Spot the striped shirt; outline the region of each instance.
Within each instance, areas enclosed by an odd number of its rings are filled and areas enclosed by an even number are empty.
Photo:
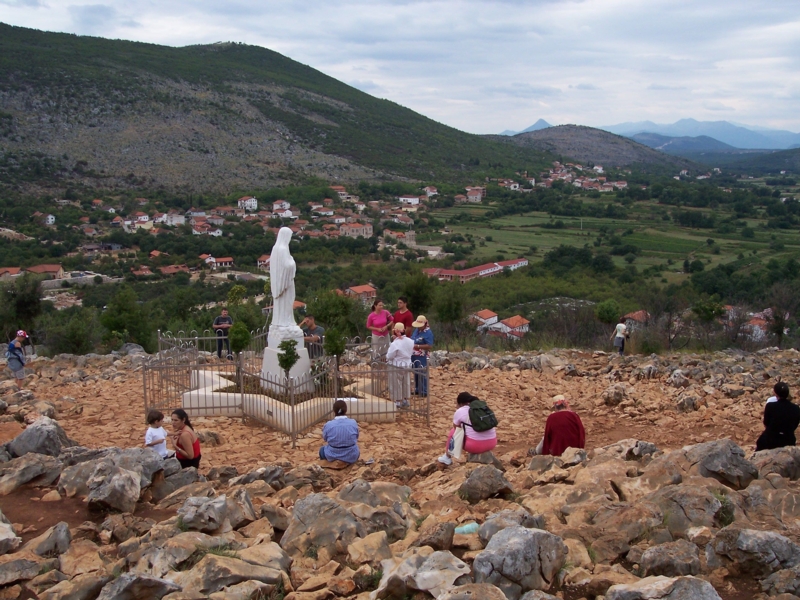
[[[353,463],[359,459],[360,451],[357,442],[359,434],[359,429],[356,421],[345,416],[337,416],[332,420],[327,422],[323,428],[322,437],[329,444],[325,449],[325,455],[328,461],[339,460],[349,463]]]

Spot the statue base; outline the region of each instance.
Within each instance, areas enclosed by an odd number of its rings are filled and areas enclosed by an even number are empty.
[[[262,385],[273,392],[280,393],[284,391],[287,383],[284,370],[280,368],[278,360],[279,353],[278,345],[286,339],[297,341],[296,350],[300,358],[288,374],[295,384],[294,388],[297,393],[314,392],[314,382],[309,379],[311,368],[311,362],[307,350],[304,346],[303,332],[296,324],[294,326],[271,326],[268,335],[268,347],[264,349],[262,365]]]

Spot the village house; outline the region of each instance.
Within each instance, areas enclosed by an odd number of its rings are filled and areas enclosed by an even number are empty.
[[[62,279],[66,276],[63,267],[59,264],[43,264],[39,265],[28,267],[25,270],[30,273],[44,275],[52,279]]]
[[[100,209],[103,205],[103,201],[100,199],[93,199],[91,203],[92,209]]]
[[[160,272],[164,275],[174,275],[180,272],[189,273],[190,271],[186,264],[179,265],[172,265],[160,267]]]
[[[165,252],[162,252],[158,250],[152,250],[149,254],[149,258],[152,259],[156,259],[162,256],[169,256],[169,254]]]
[[[270,265],[270,255],[265,254],[257,259],[257,268],[262,271],[269,271]]]
[[[377,290],[369,284],[353,286],[346,289],[343,293],[347,296],[359,299],[365,306],[371,305],[377,297]]]
[[[528,260],[523,258],[484,264],[467,269],[460,270],[437,268],[422,269],[428,277],[435,277],[442,281],[458,281],[462,284],[475,279],[486,277],[491,277],[499,274],[506,268],[514,270],[528,265]]]
[[[136,198],[135,201],[139,206],[143,206],[147,205],[149,201],[147,199],[143,198]]]
[[[220,258],[216,258],[215,262],[216,264],[216,268],[234,268],[234,261],[232,257],[222,257]]]
[[[0,279],[10,279],[19,276],[21,272],[21,267],[0,267]]]
[[[487,193],[487,190],[485,186],[467,186],[465,189],[469,196],[469,192],[476,192],[476,191],[480,193],[482,198],[486,197]]]
[[[258,209],[258,202],[256,198],[251,196],[246,196],[238,199],[237,204],[238,208],[242,209],[249,212],[256,212]]]
[[[364,224],[360,223],[353,223],[349,224],[344,224],[339,227],[339,232],[341,236],[355,238],[361,237],[368,238],[372,237],[373,233],[373,226],[368,223]]]
[[[216,259],[210,254],[205,253],[200,255],[199,256],[200,260],[204,262],[206,266],[212,269],[216,269]]]
[[[110,225],[116,227],[120,227],[123,225],[124,221],[121,216],[116,216],[111,220]]]
[[[344,186],[335,185],[333,186],[329,186],[331,190],[332,190],[337,193],[340,199],[344,199],[348,194]]]
[[[481,203],[483,196],[483,192],[479,189],[474,189],[468,191],[466,195],[466,202],[471,203]]]
[[[529,321],[520,315],[513,316],[495,323],[489,327],[489,332],[497,332],[508,339],[520,338],[529,331]]]
[[[483,329],[498,322],[498,314],[488,309],[483,309],[471,315],[470,320],[477,326],[479,330]]]
[[[146,223],[150,221],[150,217],[146,213],[139,211],[138,211],[133,214],[133,218],[134,217],[136,222],[141,223]]]
[[[116,214],[116,208],[111,206],[104,206],[101,210],[109,214]]]
[[[284,200],[278,200],[272,203],[272,212],[275,213],[279,211],[289,210],[291,209],[291,205],[288,201]]]
[[[185,216],[188,217],[205,217],[207,213],[203,210],[193,207],[186,211]]]
[[[413,195],[405,195],[397,197],[397,200],[402,204],[413,206],[419,205],[420,201],[420,197]]]
[[[153,274],[149,267],[145,265],[141,265],[138,269],[131,267],[131,273],[135,276],[149,276]]]
[[[466,196],[461,194],[457,194],[454,198],[454,202],[457,204],[465,203],[467,202],[467,198]]]
[[[436,187],[432,186],[426,186],[423,190],[427,197],[430,198],[436,195],[438,195],[438,191]]]

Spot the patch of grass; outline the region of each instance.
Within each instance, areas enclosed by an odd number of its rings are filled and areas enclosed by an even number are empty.
[[[179,566],[178,570],[183,571],[190,570],[200,562],[207,554],[211,554],[219,556],[224,556],[234,558],[238,558],[238,554],[231,545],[227,544],[209,547],[197,546],[194,552]]]
[[[377,589],[383,575],[383,569],[377,569],[372,571],[369,575],[358,574],[354,577],[354,581],[359,589],[363,591],[372,591]]]
[[[179,515],[176,523],[176,527],[182,532],[188,532],[189,528],[184,521],[182,515]]]
[[[588,547],[587,550],[588,556],[594,565],[597,561],[597,554],[595,550],[591,547]]]
[[[415,526],[417,530],[425,520],[428,517],[424,516],[420,516],[415,519]]]
[[[728,496],[722,493],[716,492],[712,492],[712,495],[720,502],[721,506],[715,515],[715,518],[722,527],[725,527],[733,523],[735,519],[734,505]]]
[[[459,489],[457,493],[458,497],[462,500],[464,501],[468,501],[468,494],[463,490]]]
[[[308,547],[304,554],[304,556],[309,558],[316,559],[318,558],[318,548],[316,545],[312,544],[312,545]]]
[[[511,492],[505,496],[505,499],[510,502],[519,503],[520,503],[520,501],[523,496],[524,495],[519,492]]]
[[[43,575],[53,570],[54,568],[53,564],[48,562],[41,565],[38,575]]]
[[[254,600],[284,600],[286,593],[283,580],[282,579],[276,583],[274,588],[270,592],[262,591],[257,592],[253,599]]]

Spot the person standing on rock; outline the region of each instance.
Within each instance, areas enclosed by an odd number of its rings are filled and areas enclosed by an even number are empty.
[[[547,418],[544,435],[537,447],[530,450],[528,455],[542,455],[561,456],[568,447],[585,449],[585,429],[579,416],[570,409],[569,403],[563,395],[556,395],[553,400],[553,411]]]
[[[218,358],[221,358],[222,349],[224,344],[226,348],[226,358],[232,358],[228,333],[233,324],[233,320],[228,314],[227,309],[223,308],[220,316],[216,317],[212,326],[217,337],[217,350]]]
[[[756,442],[756,451],[792,446],[796,445],[795,431],[800,423],[800,407],[791,401],[789,386],[784,382],[778,382],[773,389],[777,400],[768,402],[765,407],[763,421],[765,429]]]
[[[430,352],[434,344],[434,337],[429,325],[427,318],[420,314],[412,324],[415,329],[411,336],[414,343],[412,360],[414,369],[415,395],[422,396],[428,396],[428,377],[425,371],[430,356]]]
[[[15,339],[8,344],[8,348],[6,352],[6,357],[8,361],[8,368],[13,372],[18,388],[22,389],[24,387],[25,371],[24,367],[26,362],[23,344],[24,340],[28,338],[28,334],[23,330],[17,330]]]
[[[191,424],[187,413],[182,409],[175,409],[171,415],[171,421],[174,433],[171,437],[172,443],[176,452],[176,457],[181,465],[181,468],[187,468],[192,467],[199,468],[201,453],[200,442]]]
[[[624,318],[621,318],[615,328],[615,330],[610,339],[612,339],[615,347],[617,348],[620,356],[624,355],[624,346],[629,334],[626,327]]]

